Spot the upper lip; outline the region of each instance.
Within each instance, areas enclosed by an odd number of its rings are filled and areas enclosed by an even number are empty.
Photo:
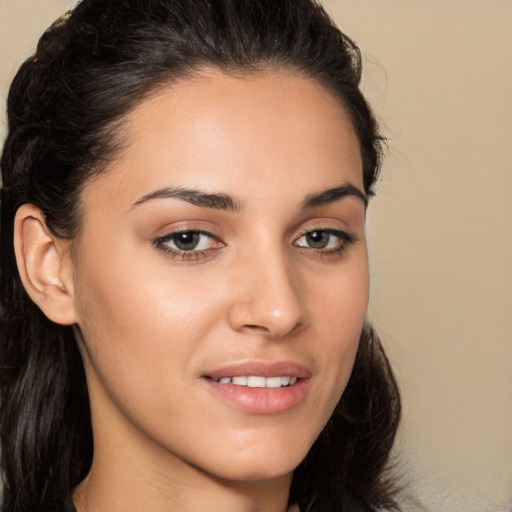
[[[234,363],[205,372],[203,376],[215,379],[219,379],[223,377],[250,376],[261,376],[266,377],[285,376],[296,377],[300,379],[311,377],[311,372],[306,366],[290,361],[267,362],[263,361],[245,361],[247,362]]]

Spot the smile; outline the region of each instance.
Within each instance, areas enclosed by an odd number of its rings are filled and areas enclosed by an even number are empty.
[[[277,388],[295,385],[298,377],[282,376],[267,377],[254,375],[245,376],[223,377],[216,379],[212,379],[216,382],[227,384],[233,384],[239,386],[244,386],[252,388]]]

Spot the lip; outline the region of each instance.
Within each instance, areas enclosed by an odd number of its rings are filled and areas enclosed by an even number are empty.
[[[246,362],[233,364],[206,372],[202,377],[202,381],[208,390],[216,397],[228,405],[244,412],[261,415],[268,415],[284,413],[298,406],[306,397],[310,384],[312,373],[307,367],[293,362],[285,361],[271,363],[259,361]],[[229,383],[221,383],[216,381],[222,377],[250,376],[255,375],[266,377],[279,376],[297,377],[297,381],[293,385],[277,388],[252,388]]]
[[[210,370],[204,373],[204,377],[208,377],[212,379],[218,379],[222,377],[232,377],[248,375],[255,375],[267,377],[278,376],[285,376],[296,377],[299,379],[307,379],[311,377],[311,372],[306,366],[296,363],[288,361],[271,362],[257,361],[244,362],[232,364],[224,367]]]

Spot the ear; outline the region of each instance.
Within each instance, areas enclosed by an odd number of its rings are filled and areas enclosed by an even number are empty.
[[[34,204],[24,204],[18,210],[15,218],[14,235],[14,246],[18,268],[23,285],[31,298],[48,318],[57,324],[70,325],[75,324],[77,320],[74,304],[73,269],[70,251],[71,243],[67,240],[56,237],[50,233],[46,225],[42,212]]]

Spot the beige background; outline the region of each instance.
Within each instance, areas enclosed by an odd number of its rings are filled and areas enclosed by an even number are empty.
[[[512,502],[512,13],[511,0],[325,0],[325,4],[342,28],[358,42],[366,60],[364,89],[382,119],[382,129],[390,141],[378,197],[370,205],[368,226],[372,267],[371,317],[379,329],[400,381],[404,399],[404,419],[397,452],[402,462],[408,510],[490,512],[511,510]],[[41,31],[73,2],[61,0],[0,0],[0,99],[3,103],[13,71],[33,48]]]

